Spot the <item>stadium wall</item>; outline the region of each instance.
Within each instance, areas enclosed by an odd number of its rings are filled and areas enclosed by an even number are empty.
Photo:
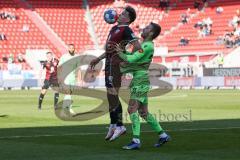
[[[164,81],[170,84],[175,88],[184,87],[194,88],[203,87],[231,87],[235,88],[236,87],[240,87],[240,76],[224,77],[220,77],[206,76],[204,77],[163,77],[159,78],[159,80]],[[39,79],[34,73],[33,71],[28,70],[24,70],[20,72],[18,72],[0,71],[0,88],[12,88],[33,87],[41,87],[42,85],[43,80]],[[77,85],[86,87],[103,88],[105,84],[105,80],[103,76],[97,78],[96,79],[93,83],[78,82]]]

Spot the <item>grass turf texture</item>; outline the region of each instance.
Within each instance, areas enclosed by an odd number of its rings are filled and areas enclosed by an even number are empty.
[[[52,107],[53,101],[53,94],[51,91],[46,95],[43,105],[43,110],[37,111],[37,103],[39,91],[0,91],[0,155],[2,160],[31,159],[41,160],[46,159],[70,160],[79,159],[88,159],[92,160],[104,158],[105,160],[120,159],[126,159],[149,160],[156,159],[171,160],[175,159],[186,160],[209,160],[225,160],[239,159],[240,153],[240,94],[239,90],[177,90],[160,97],[150,99],[149,108],[160,120],[165,120],[161,124],[168,132],[172,136],[172,141],[162,148],[154,148],[153,144],[157,141],[156,133],[148,132],[152,130],[146,124],[142,125],[142,147],[140,151],[125,151],[120,148],[131,140],[131,130],[128,124],[128,134],[121,137],[117,141],[109,143],[104,141],[104,137],[107,130],[106,128],[109,121],[109,116],[105,115],[89,121],[75,122],[65,122],[56,118]],[[96,99],[74,96],[74,110],[78,112],[88,111],[96,107],[101,101]],[[172,122],[172,115],[184,114],[188,117],[183,119],[178,122]],[[124,104],[124,122],[130,122],[128,117],[126,117],[126,104]],[[159,116],[159,112],[168,116],[169,119]]]

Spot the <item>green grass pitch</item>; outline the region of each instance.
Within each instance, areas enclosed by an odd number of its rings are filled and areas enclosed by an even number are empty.
[[[109,118],[108,114],[89,121],[78,121],[74,122],[68,121],[62,121],[55,116],[53,106],[53,94],[50,90],[43,101],[43,108],[40,112],[37,108],[37,103],[39,92],[38,90],[31,91],[0,91],[0,159],[3,160],[72,160],[97,160],[101,159],[108,160],[204,160],[238,160],[240,156],[240,90],[175,90],[163,96],[153,98],[149,100],[149,110],[159,119],[162,126],[171,136],[173,140],[161,148],[154,148],[153,146],[157,139],[157,135],[153,133],[148,125],[143,122],[141,135],[142,147],[140,150],[132,151],[125,151],[120,148],[127,143],[131,140],[131,131],[129,118],[126,113],[127,104],[123,104],[124,108],[123,117],[124,121],[127,125],[128,130],[127,134],[122,136],[114,142],[107,142],[103,140],[107,129]],[[76,112],[80,112],[89,111],[97,106],[102,101],[86,97],[73,96],[74,101],[73,105]]]

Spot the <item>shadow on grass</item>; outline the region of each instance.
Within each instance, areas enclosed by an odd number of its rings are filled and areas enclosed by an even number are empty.
[[[140,160],[152,160],[156,159],[171,160],[175,159],[184,160],[238,160],[240,153],[239,149],[240,145],[239,141],[240,137],[240,119],[232,119],[228,120],[212,120],[204,121],[160,123],[167,131],[171,135],[172,139],[169,143],[159,148],[152,147],[158,138],[158,135],[150,132],[150,128],[145,124],[142,125],[142,131],[144,131],[141,135],[142,146],[140,151],[125,151],[120,148],[130,142],[131,138],[131,131],[130,124],[126,125],[129,132],[127,135],[122,136],[117,140],[113,142],[107,142],[103,139],[107,130],[107,125],[86,125],[76,126],[42,127],[22,128],[0,129],[0,151],[1,159],[15,160],[19,159],[30,160],[43,160],[48,159],[55,160],[87,160],[97,160],[101,159],[108,160],[131,160],[135,159]]]
[[[99,135],[103,134],[104,135],[107,130],[108,125],[104,124],[100,124],[98,125],[83,125],[63,126],[41,127],[18,128],[1,128],[0,131],[0,137],[22,136],[40,135],[61,135],[59,136],[66,134],[80,134],[94,134]],[[205,120],[199,121],[177,122],[160,122],[161,126],[166,130],[169,132],[193,130],[199,131],[204,130],[217,130],[236,128],[240,127],[240,119],[225,119],[223,120]],[[150,133],[151,129],[146,123],[141,123],[141,131],[146,132],[146,131]],[[128,130],[129,134],[131,131],[131,124],[127,123],[126,126]],[[3,115],[6,116],[8,115]]]

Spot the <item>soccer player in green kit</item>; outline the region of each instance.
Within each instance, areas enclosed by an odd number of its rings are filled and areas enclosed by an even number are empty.
[[[74,58],[76,58],[76,53],[74,44],[68,44],[68,53],[62,55],[60,59],[59,64],[60,66],[67,62],[68,61]],[[76,85],[76,75],[77,77],[76,69],[75,69],[78,65],[76,62],[75,64],[71,64],[71,66],[67,66],[71,68],[72,72],[65,78],[64,83],[67,85],[72,86]],[[70,113],[73,114],[75,114],[72,108],[72,105],[68,106],[64,103],[66,102],[64,101],[63,104],[64,107],[68,108]],[[64,95],[64,100],[66,100],[67,100],[71,101],[72,99],[71,94],[66,94],[68,95]]]
[[[123,52],[119,49],[118,51],[121,52],[119,55],[125,62],[121,65],[121,73],[131,73],[133,76],[130,86],[130,98],[128,110],[132,124],[133,138],[130,144],[123,147],[123,149],[131,150],[132,149],[139,149],[141,145],[140,138],[140,122],[139,115],[151,126],[153,130],[159,134],[159,138],[157,144],[156,142],[155,147],[159,147],[170,140],[170,136],[167,135],[161,127],[157,120],[155,119],[153,115],[148,112],[148,99],[147,95],[150,89],[150,83],[148,73],[148,69],[151,63],[154,51],[154,47],[153,40],[159,35],[161,31],[161,27],[157,24],[151,23],[146,27],[144,28],[142,34],[143,41],[141,45],[141,49],[133,53]]]

